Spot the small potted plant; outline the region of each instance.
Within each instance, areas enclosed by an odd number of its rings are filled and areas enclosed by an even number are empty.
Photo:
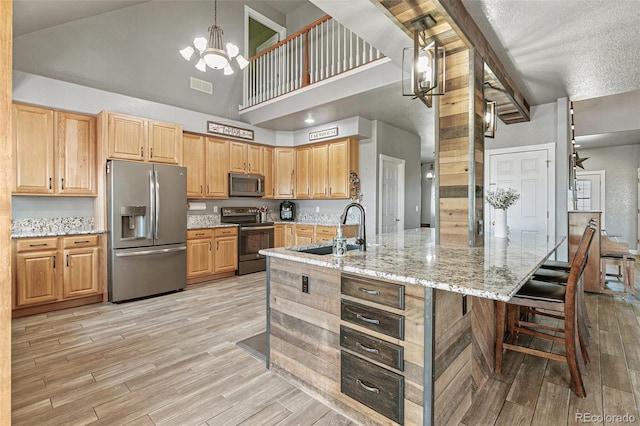
[[[508,208],[515,204],[515,202],[519,199],[520,195],[515,188],[498,188],[497,190],[486,192],[486,202],[492,206],[495,210],[494,232],[494,236],[500,238],[507,238],[507,225],[506,212]]]

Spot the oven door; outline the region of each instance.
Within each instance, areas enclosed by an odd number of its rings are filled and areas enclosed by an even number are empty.
[[[241,227],[240,232],[238,248],[238,258],[239,262],[265,258],[266,257],[258,253],[260,249],[273,248],[274,246],[274,226],[255,226],[253,227]]]

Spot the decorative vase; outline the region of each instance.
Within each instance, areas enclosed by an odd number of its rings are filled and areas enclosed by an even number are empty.
[[[498,238],[507,238],[508,229],[507,224],[507,214],[506,210],[500,209],[494,209],[495,216],[494,227],[494,236]]]

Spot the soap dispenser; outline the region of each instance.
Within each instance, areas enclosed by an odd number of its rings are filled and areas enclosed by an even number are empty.
[[[333,253],[335,257],[345,257],[347,250],[347,239],[343,236],[342,231],[341,224],[339,224],[337,230],[337,234],[333,242]]]

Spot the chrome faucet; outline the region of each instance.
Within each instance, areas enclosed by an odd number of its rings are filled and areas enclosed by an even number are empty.
[[[360,220],[358,236],[356,242],[359,246],[359,251],[366,251],[366,240],[365,217],[365,212],[364,208],[361,204],[353,202],[346,206],[341,216],[341,220],[342,224],[346,224],[348,210],[352,207],[357,207],[360,211]]]

